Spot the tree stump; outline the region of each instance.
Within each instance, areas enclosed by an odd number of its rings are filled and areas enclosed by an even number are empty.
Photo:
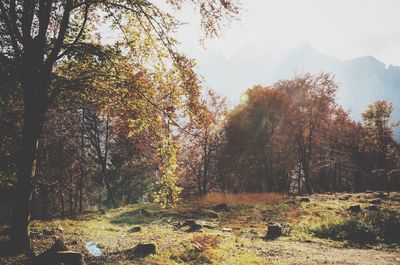
[[[137,257],[143,257],[147,256],[151,254],[156,254],[156,247],[155,245],[150,243],[151,244],[145,244],[139,243],[134,249],[134,256]]]
[[[283,235],[282,232],[282,228],[280,224],[272,223],[268,223],[267,226],[267,233],[265,237],[267,239],[274,239]]]
[[[69,251],[62,240],[57,239],[51,248],[50,248],[41,254],[37,256],[31,260],[30,265],[62,265],[60,264],[67,265],[85,265],[83,257],[81,253],[73,251]]]

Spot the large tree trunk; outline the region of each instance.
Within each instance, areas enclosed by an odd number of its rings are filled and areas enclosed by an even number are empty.
[[[21,84],[23,89],[24,109],[22,135],[22,141],[19,152],[19,159],[17,163],[17,180],[15,190],[15,195],[13,209],[12,229],[11,240],[12,244],[16,251],[31,251],[29,235],[30,207],[32,197],[33,177],[35,173],[36,155],[38,147],[38,141],[43,127],[44,117],[48,107],[47,87],[49,83],[42,76],[36,67],[25,66],[21,76]]]

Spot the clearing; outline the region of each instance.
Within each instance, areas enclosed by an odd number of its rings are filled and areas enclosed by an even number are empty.
[[[31,226],[31,234],[34,250],[39,253],[50,247],[56,238],[61,238],[69,249],[83,252],[87,264],[311,264],[400,264],[400,247],[399,240],[395,238],[390,240],[373,236],[377,229],[368,224],[380,219],[381,230],[395,236],[399,234],[400,193],[392,193],[388,196],[381,193],[360,193],[356,194],[336,193],[334,194],[319,194],[307,197],[265,196],[259,200],[221,201],[219,207],[214,207],[218,202],[199,202],[181,205],[176,209],[162,209],[154,204],[145,204],[131,205],[111,210],[92,212],[69,218],[44,221],[34,220]],[[131,249],[139,243],[155,243],[158,253],[142,258],[134,257]],[[275,239],[266,239],[266,225],[272,222],[282,224],[283,235]],[[0,257],[0,264],[25,264],[28,257],[22,255],[15,257]],[[90,242],[96,244],[102,254],[96,257],[88,252],[87,246]],[[360,205],[361,212],[349,212],[349,206]],[[351,224],[357,223],[349,232],[343,223]],[[0,240],[8,240],[4,228]],[[397,215],[385,217],[388,211]],[[360,231],[354,235],[353,230]]]

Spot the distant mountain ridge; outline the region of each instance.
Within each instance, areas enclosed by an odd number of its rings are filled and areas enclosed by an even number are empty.
[[[337,94],[338,103],[346,109],[350,109],[352,117],[357,120],[361,120],[361,114],[367,106],[377,100],[386,99],[394,104],[394,120],[400,120],[400,66],[388,65],[371,56],[360,57],[349,60],[341,60],[324,54],[309,45],[301,45],[278,59],[272,59],[267,55],[259,54],[252,52],[250,56],[246,56],[245,50],[238,53],[235,57],[228,59],[219,54],[207,59],[204,66],[200,60],[200,65],[204,75],[212,87],[235,102],[239,99],[240,94],[253,85],[258,84],[268,86],[281,79],[292,78],[295,74],[328,72],[334,75],[339,87]],[[396,129],[396,139],[400,142],[400,129]]]

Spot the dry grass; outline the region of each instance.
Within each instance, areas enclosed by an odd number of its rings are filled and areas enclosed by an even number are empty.
[[[200,252],[204,251],[208,248],[212,248],[217,246],[221,241],[221,238],[213,235],[194,235],[191,240],[192,244],[193,243],[197,250],[201,251]]]
[[[232,204],[245,204],[266,203],[270,203],[270,204],[279,202],[284,199],[285,199],[286,195],[281,193],[210,193],[200,198],[200,203],[205,204],[217,204],[221,203]]]

